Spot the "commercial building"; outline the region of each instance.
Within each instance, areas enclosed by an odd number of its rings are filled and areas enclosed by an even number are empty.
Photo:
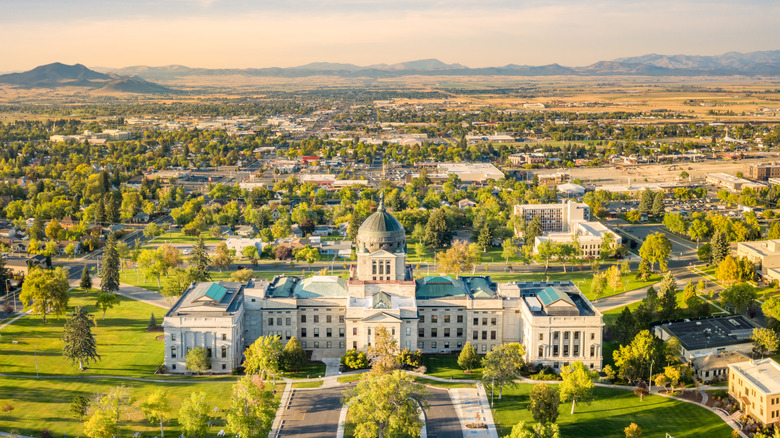
[[[780,163],[759,163],[748,166],[748,177],[754,180],[763,181],[767,181],[771,178],[780,178]]]
[[[559,368],[578,359],[594,370],[601,369],[602,332],[604,325],[601,315],[571,282],[522,282],[499,284],[484,276],[461,277],[433,276],[415,279],[411,266],[406,264],[406,233],[399,221],[384,209],[381,200],[378,209],[359,228],[356,241],[357,262],[351,266],[349,279],[332,276],[315,276],[303,279],[295,276],[279,276],[270,281],[253,279],[245,283],[212,282],[192,284],[167,314],[164,321],[166,350],[165,363],[169,372],[183,373],[186,353],[197,345],[206,348],[212,353],[212,372],[228,372],[241,364],[241,353],[261,335],[279,335],[284,343],[295,335],[314,358],[339,357],[348,349],[366,350],[372,343],[379,325],[388,328],[402,349],[419,350],[425,353],[450,353],[461,349],[469,341],[481,353],[486,353],[504,342],[520,342],[526,345],[526,360]]]
[[[729,395],[737,401],[742,411],[765,426],[777,424],[780,419],[780,366],[773,360],[768,358],[759,360],[752,360],[728,365],[729,371],[728,385]]]
[[[659,324],[653,327],[654,334],[662,340],[667,341],[673,337],[678,339],[681,347],[680,356],[686,361],[699,357],[729,352],[751,353],[753,345],[750,337],[756,326],[743,315],[701,318],[693,320],[688,319]]]
[[[769,278],[775,278],[780,279],[780,249],[780,239],[770,239],[772,240],[752,241],[741,242],[737,243],[737,257],[746,257],[755,264],[757,272]]]
[[[568,232],[573,228],[575,222],[590,220],[590,208],[587,204],[570,201],[565,201],[558,204],[533,204],[515,205],[514,210],[514,214],[522,217],[527,225],[537,216],[540,218],[543,233]]]
[[[767,186],[761,183],[756,182],[724,173],[711,173],[706,176],[705,181],[709,184],[726,189],[730,191],[739,192],[746,188],[758,190]]]
[[[504,173],[502,172],[492,164],[488,163],[461,162],[457,163],[439,163],[437,167],[439,172],[448,175],[457,175],[461,181],[468,184],[475,183],[484,183],[489,180],[493,180],[497,181],[504,177]]]

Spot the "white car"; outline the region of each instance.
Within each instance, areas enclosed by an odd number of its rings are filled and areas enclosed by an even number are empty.
[[[183,255],[188,255],[192,253],[192,250],[190,249],[184,249],[182,252]]]

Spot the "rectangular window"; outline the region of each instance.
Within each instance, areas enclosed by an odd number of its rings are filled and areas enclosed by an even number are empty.
[[[331,323],[332,321],[332,316],[330,315],[326,315],[326,323]]]
[[[577,357],[578,355],[579,357],[579,346],[580,345],[577,344],[573,345],[573,356]]]
[[[222,346],[221,349],[221,357],[223,358],[227,358],[227,348],[226,346]]]
[[[171,339],[172,341],[176,341],[176,335],[175,333],[171,333]]]
[[[553,340],[558,340],[559,338],[559,333],[560,332],[556,331],[554,332],[553,333]]]
[[[479,318],[473,318],[473,325],[479,325]]]
[[[497,318],[493,317],[495,318],[491,318],[491,325],[493,326],[497,325]]]
[[[273,318],[269,318],[268,320],[268,324],[269,326],[273,326],[274,324],[274,320]]]
[[[435,338],[436,336],[437,338],[437,328],[432,328],[431,331],[431,337]]]
[[[285,332],[285,337],[288,341],[291,337],[291,332],[292,331],[288,330],[286,331]]]
[[[459,338],[463,336],[463,328],[457,328],[457,337],[459,337]]]
[[[316,337],[319,337],[319,328],[314,328],[314,335],[312,336]]]
[[[595,345],[591,345],[590,348],[590,357],[594,357],[595,355]]]
[[[353,341],[353,345],[352,347],[353,349],[357,349],[357,341]]]
[[[484,344],[481,345],[481,350],[483,353],[486,352],[487,348],[488,347]]]
[[[292,318],[289,317],[285,318],[285,324],[286,326],[290,326],[291,324],[291,319]]]
[[[222,369],[225,370],[226,370],[226,364],[223,363],[222,365]],[[253,300],[254,302],[254,299]]]
[[[301,337],[303,338],[307,337],[307,329],[305,328],[301,328]]]
[[[319,315],[314,315],[313,318],[313,322],[315,323],[319,323]]]
[[[559,355],[559,346],[557,345],[553,345],[553,356],[556,357]]]
[[[419,318],[419,323],[425,323],[425,317],[424,315],[420,315]]]
[[[172,346],[174,347],[171,347],[171,358],[175,358],[177,357],[176,352],[176,346]]]
[[[578,332],[574,332],[573,338],[575,341],[579,340],[579,338],[580,332],[576,331]]]
[[[431,323],[435,323],[434,324],[438,322],[438,316],[436,315],[432,315],[431,318]]]
[[[444,328],[444,337],[450,337],[450,328]]]
[[[206,349],[207,351],[207,357],[210,358],[212,357],[212,350],[210,347]]]
[[[437,342],[433,341],[431,344],[431,346],[433,349],[437,348]]]
[[[568,341],[569,339],[569,333],[567,330],[563,335],[563,339],[564,341]]]
[[[332,328],[326,328],[326,337],[332,337]]]
[[[457,323],[462,323],[463,321],[463,315],[457,315]]]
[[[410,336],[411,334],[411,327],[406,327],[406,336]]]
[[[340,329],[339,327],[339,337],[345,337],[345,328],[341,327]]]
[[[478,339],[478,332],[479,331],[475,330],[473,332],[473,339],[476,340]]]
[[[422,341],[418,341],[418,349],[423,349],[424,347],[424,342]]]
[[[277,326],[281,326],[282,324],[282,318],[280,317],[276,319],[276,324]]]
[[[491,331],[490,334],[490,338],[491,340],[495,340],[496,338],[496,331]]]
[[[339,323],[343,323],[342,324],[345,322],[345,318],[344,315],[339,315]]]
[[[544,353],[544,346],[539,346],[538,353],[538,357],[543,357]]]
[[[331,341],[327,341],[326,344],[326,348],[330,349],[331,347],[332,349],[332,343]]]
[[[568,356],[569,354],[569,345],[564,345],[563,348],[563,356]]]
[[[315,341],[314,344],[314,348],[319,348],[319,341]]]
[[[353,328],[353,336],[357,335],[358,334],[358,330],[357,328]]]
[[[487,319],[488,318],[484,317],[482,319],[482,325],[485,326],[487,325]]]
[[[410,341],[406,341],[406,348],[407,350],[411,350],[411,343]]]
[[[543,333],[540,333],[539,336],[539,340],[542,341],[543,341],[544,336]]]
[[[444,315],[444,323],[450,323],[450,316],[451,315],[448,314]]]
[[[482,340],[487,340],[487,331],[482,331]]]
[[[222,335],[222,339],[223,341],[227,340],[227,334],[223,333]]]
[[[306,315],[301,315],[300,322],[302,323],[306,323]]]
[[[591,340],[594,340],[595,338],[595,333],[591,333]]]
[[[449,342],[445,342],[444,344],[444,348],[447,349],[451,348],[450,347],[450,346]]]
[[[424,336],[424,330],[425,332],[424,328],[419,328],[418,331],[418,337],[423,338]]]
[[[343,341],[339,341],[339,347],[340,349],[344,349],[345,347],[345,342]]]

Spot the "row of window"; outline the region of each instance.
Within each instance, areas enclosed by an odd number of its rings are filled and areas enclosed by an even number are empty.
[[[572,356],[577,357],[580,355],[579,345],[575,344],[572,349]],[[558,345],[553,345],[552,356],[555,357],[559,356],[560,350]],[[564,357],[569,356],[569,345],[564,345],[562,351]],[[538,351],[538,357],[544,357],[545,346],[539,346]],[[590,357],[594,357],[596,350],[595,345],[590,345]]]
[[[227,351],[228,347],[226,346],[222,346],[221,349],[221,358],[227,358]],[[177,358],[177,346],[172,346],[171,349],[171,358]],[[211,346],[206,348],[207,353],[207,357],[211,358],[212,356],[212,350]],[[187,348],[186,351],[188,354],[191,348]],[[186,358],[186,353],[185,356]]]
[[[333,337],[333,328],[325,328],[325,337]],[[315,327],[312,331],[313,337],[320,337],[320,329]],[[307,337],[307,332],[308,334],[307,328],[300,328],[301,337],[303,338]],[[340,337],[345,337],[345,329],[343,328],[339,328],[338,335]],[[355,334],[357,333],[352,333]]]
[[[312,323],[320,323],[320,315],[312,315]],[[307,315],[303,314],[300,317],[300,323],[307,323]],[[332,315],[325,315],[325,323],[332,323]],[[345,323],[345,315],[338,315],[338,323]]]
[[[325,348],[329,348],[327,349],[333,348],[333,342],[331,341],[326,341],[325,346]],[[339,341],[338,344],[338,348],[340,349],[344,349],[345,347],[345,342],[343,341]],[[312,341],[313,348],[320,348],[320,342],[318,341],[314,341],[313,343]],[[307,348],[307,342],[302,340],[301,345],[303,349]]]
[[[439,332],[438,328],[430,328],[430,337],[434,338],[438,337],[438,332]],[[451,337],[451,328],[443,328],[443,337]],[[418,337],[423,338],[425,337],[425,328],[418,328]],[[456,328],[456,337],[462,337],[464,332],[463,333],[463,328]],[[407,327],[407,335],[409,335],[411,330]]]
[[[172,332],[171,335],[171,341],[174,342],[178,339],[177,338],[176,333]],[[227,335],[226,333],[222,333],[221,335],[221,339],[224,341],[227,340]]]

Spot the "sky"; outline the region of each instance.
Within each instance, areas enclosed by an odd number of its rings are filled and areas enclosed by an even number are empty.
[[[52,62],[79,63],[92,67],[158,66],[175,64],[211,68],[288,67],[323,61],[370,65],[433,58],[470,67],[502,66],[507,64],[584,66],[599,61],[655,53],[665,54],[716,55],[731,51],[745,52],[780,49],[780,2],[773,0],[605,0],[161,0],[0,0],[0,72],[21,71]]]

